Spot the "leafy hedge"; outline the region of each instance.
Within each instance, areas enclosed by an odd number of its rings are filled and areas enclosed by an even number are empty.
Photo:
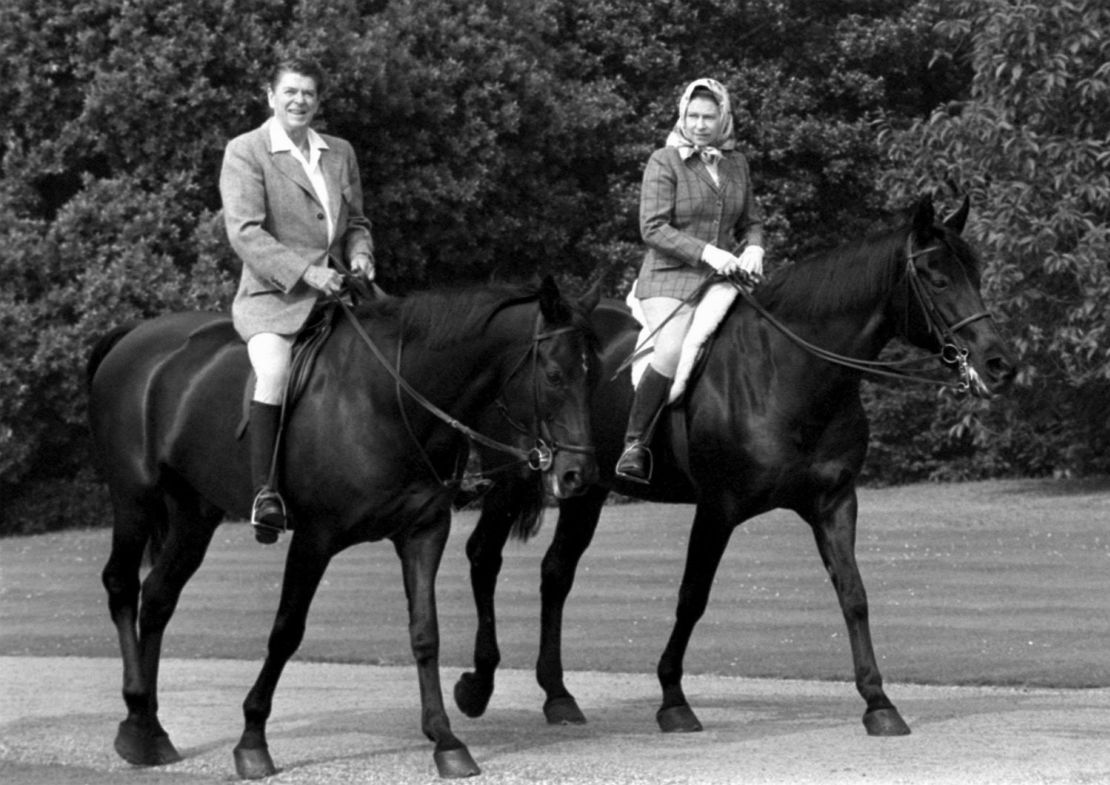
[[[26,505],[87,472],[83,366],[91,341],[116,323],[179,308],[226,308],[238,271],[219,222],[218,167],[226,139],[257,125],[268,114],[261,83],[274,54],[296,50],[318,57],[330,75],[320,120],[357,150],[385,286],[401,294],[415,287],[557,272],[571,286],[598,276],[613,294],[623,294],[638,265],[637,198],[643,163],[671,126],[679,90],[692,78],[711,74],[732,87],[741,137],[767,214],[771,265],[856,237],[887,211],[951,178],[970,184],[982,222],[972,226],[992,265],[991,295],[1004,318],[1038,317],[1013,331],[1033,369],[1010,408],[928,398],[890,387],[873,389],[874,439],[873,481],[1105,468],[1106,413],[1092,393],[1105,383],[1105,276],[1092,268],[1106,241],[1066,244],[1091,213],[1087,207],[1048,227],[1012,192],[996,190],[999,146],[1036,162],[1034,150],[1011,140],[1003,127],[979,141],[942,123],[954,101],[963,101],[965,120],[996,118],[1010,106],[1026,120],[1014,64],[1041,67],[1038,55],[1008,45],[1025,33],[1048,50],[1065,39],[1063,82],[1038,88],[1104,118],[1105,42],[1066,37],[1078,21],[1096,30],[1110,28],[1092,1],[1069,4],[1040,28],[1028,27],[1002,0],[944,4],[929,0],[848,0],[828,5],[799,0],[594,0],[477,0],[6,0],[0,14],[0,307],[0,532],[24,526]],[[1105,141],[1065,123],[1052,138],[1080,138],[1083,161],[1105,163]],[[1077,182],[1055,163],[1033,171],[1038,186],[1064,196]],[[1096,175],[1078,191],[1106,215],[1102,181]],[[1047,287],[1019,284],[1041,257]],[[1076,363],[1053,364],[1062,351],[1076,352]],[[1069,150],[1042,146],[1062,163]],[[1081,450],[1064,443],[1085,432]]]

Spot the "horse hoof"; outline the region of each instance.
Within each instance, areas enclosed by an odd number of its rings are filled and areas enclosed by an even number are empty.
[[[249,780],[260,779],[276,774],[278,770],[275,767],[266,747],[255,748],[235,747],[234,756],[236,771],[240,779],[245,779]]]
[[[660,729],[665,733],[680,733],[701,732],[703,728],[700,722],[687,703],[681,705],[663,708],[658,711],[656,717]]]
[[[579,725],[587,723],[587,719],[572,696],[567,696],[555,698],[546,702],[543,709],[548,724],[555,725]]]
[[[454,749],[434,752],[434,761],[441,778],[461,778],[475,776],[480,774],[480,770],[465,746]]]
[[[863,717],[863,722],[868,734],[872,736],[896,736],[907,735],[911,733],[910,729],[898,712],[895,708],[891,707],[866,712]]]
[[[135,766],[160,766],[180,762],[182,758],[168,737],[164,732],[151,735],[137,728],[126,720],[120,723],[113,747],[122,759]]]
[[[473,718],[482,716],[485,712],[492,694],[493,688],[492,682],[485,682],[475,674],[467,672],[461,675],[454,688],[454,697],[457,707],[467,716]]]

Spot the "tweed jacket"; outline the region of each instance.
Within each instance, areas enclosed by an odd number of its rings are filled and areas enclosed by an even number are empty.
[[[741,240],[752,245],[762,245],[762,214],[752,195],[751,177],[746,159],[740,152],[726,151],[718,163],[719,185],[715,183],[705,165],[696,154],[683,160],[676,147],[664,147],[655,151],[646,165],[641,189],[640,220],[641,234],[647,247],[634,293],[640,299],[663,296],[681,299],[689,296],[714,270],[700,258],[707,243],[733,252]]]
[[[320,134],[328,149],[321,149],[320,164],[327,187],[330,211],[337,224],[329,247],[326,214],[301,164],[288,152],[273,152],[268,123],[231,140],[226,147],[220,175],[220,190],[225,224],[230,243],[243,264],[238,290],[232,305],[232,317],[236,330],[245,341],[261,331],[295,335],[304,325],[320,293],[301,280],[309,265],[326,265],[331,257],[346,264],[357,253],[373,254],[369,220],[363,214],[363,197],[357,162],[351,144],[339,138]]]

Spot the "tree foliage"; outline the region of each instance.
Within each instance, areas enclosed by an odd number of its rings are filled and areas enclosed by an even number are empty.
[[[884,211],[951,177],[974,189],[977,240],[990,249],[988,278],[1002,314],[1036,316],[1014,330],[1028,364],[1020,406],[1062,405],[1036,423],[1015,413],[999,423],[966,404],[941,402],[944,417],[916,439],[898,477],[921,477],[942,456],[972,471],[1042,468],[1058,460],[1055,444],[1033,459],[1018,429],[1058,428],[1080,416],[1090,390],[1107,381],[1105,319],[1105,273],[1086,263],[1105,243],[1105,104],[1105,14],[1092,3],[1064,2],[1055,10],[1014,2],[942,2],[938,0],[594,0],[6,0],[0,11],[0,258],[0,495],[24,495],[36,480],[70,477],[89,461],[84,436],[83,360],[93,339],[118,322],[181,308],[226,308],[239,270],[220,227],[217,174],[225,141],[259,124],[268,113],[262,84],[274,55],[295,51],[317,57],[329,75],[320,118],[325,129],[351,140],[358,155],[384,283],[391,290],[556,272],[572,284],[600,277],[613,295],[626,292],[642,254],[636,215],[642,165],[673,123],[679,91],[690,79],[713,75],[732,89],[741,145],[751,160],[757,195],[766,210],[770,266],[855,238]],[[877,400],[876,449],[907,442],[899,415],[913,402],[896,391]],[[993,427],[1014,447],[983,457]]]
[[[975,207],[969,231],[984,254],[986,294],[1012,337],[1023,364],[1017,392],[1010,400],[990,407],[944,407],[943,414],[957,421],[952,434],[1011,458],[1010,470],[1029,473],[1106,471],[1110,468],[1110,282],[1110,133],[1110,7],[1095,0],[1077,0],[1048,4],[1007,0],[979,0],[955,4],[956,15],[937,26],[946,43],[937,58],[966,57],[974,76],[966,99],[939,105],[928,117],[898,131],[892,126],[884,133],[894,165],[882,180],[895,200],[937,183],[953,183],[970,195]]]

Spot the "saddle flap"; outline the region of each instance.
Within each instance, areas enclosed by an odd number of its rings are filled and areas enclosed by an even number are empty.
[[[338,308],[334,302],[326,301],[316,307],[310,315],[308,320],[298,335],[293,347],[290,375],[282,405],[290,410],[302,394],[307,386],[320,350],[332,332],[337,316]],[[241,440],[245,434],[249,423],[249,410],[255,386],[256,376],[253,368],[247,376],[243,396],[243,415],[236,432],[236,438]]]

